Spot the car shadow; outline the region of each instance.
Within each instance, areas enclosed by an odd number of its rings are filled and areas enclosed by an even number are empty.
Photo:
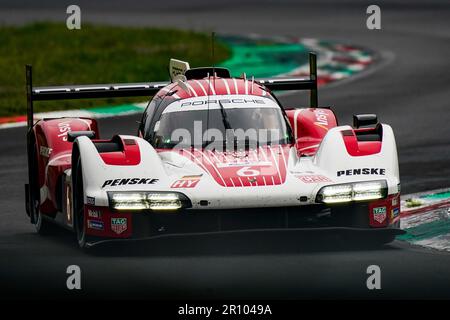
[[[266,234],[262,233],[254,234],[222,234],[168,237],[124,242],[117,241],[100,243],[87,250],[88,254],[96,256],[109,256],[113,257],[140,256],[157,256],[161,257],[168,256],[217,256],[240,255],[262,255],[307,254],[330,252],[340,252],[378,250],[396,250],[397,248],[391,244],[378,244],[361,235],[351,235],[340,233],[333,234],[318,232],[310,232],[306,234],[298,233],[282,234]]]
[[[297,254],[308,254],[332,252],[349,252],[387,250],[400,250],[395,242],[384,245],[371,241],[372,235],[361,233],[356,234],[344,232],[326,232],[317,230],[305,232],[270,232],[194,235],[181,235],[141,240],[109,241],[98,243],[83,252],[91,256],[116,257],[147,257],[220,256],[243,255],[274,255]],[[65,253],[81,252],[77,245],[74,234],[62,228],[55,228],[51,235],[40,236],[35,233],[25,233],[20,236],[16,234],[14,238],[23,244],[33,241],[35,245],[45,247],[53,247],[52,251],[61,251]]]

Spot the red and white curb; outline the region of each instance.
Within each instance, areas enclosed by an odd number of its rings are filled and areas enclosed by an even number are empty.
[[[269,37],[258,34],[251,34],[246,37],[255,40],[271,40],[275,42],[286,43],[297,43],[307,47],[309,51],[315,52],[318,56],[317,66],[318,68],[318,85],[321,85],[351,77],[351,76],[364,70],[376,61],[376,54],[372,50],[351,44],[343,44],[342,42],[316,39],[314,38],[308,38],[277,36]],[[305,77],[309,76],[309,64],[304,64],[286,73],[276,75],[280,77],[294,76]]]
[[[375,54],[370,50],[360,47],[352,45],[345,45],[340,43],[328,41],[323,41],[316,39],[304,39],[301,38],[293,40],[309,48],[310,50],[318,53],[318,59],[317,63],[318,69],[318,86],[351,77],[353,75],[362,71],[371,65],[375,60]],[[309,76],[309,65],[303,65],[281,76]]]
[[[441,250],[450,251],[450,188],[418,193],[402,196],[401,205],[401,228],[407,231],[407,234],[399,237],[400,240],[405,240],[418,245]]]

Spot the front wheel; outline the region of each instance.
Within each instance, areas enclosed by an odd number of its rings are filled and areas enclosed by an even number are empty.
[[[76,236],[79,247],[83,249],[87,249],[91,237],[86,234],[86,227],[84,211],[84,191],[82,173],[81,159],[79,157],[78,159],[76,167],[73,178],[73,205],[74,223],[74,227],[76,232]]]
[[[41,235],[49,235],[53,234],[56,230],[56,226],[50,221],[43,217],[42,213],[39,212],[39,209],[37,209],[34,214],[35,216],[35,228],[37,233]]]

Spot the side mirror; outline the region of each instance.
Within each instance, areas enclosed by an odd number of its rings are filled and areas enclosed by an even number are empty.
[[[353,115],[353,126],[356,130],[357,129],[361,127],[372,127],[377,125],[378,123],[377,115],[375,114],[360,114],[358,115]]]
[[[90,139],[96,138],[95,137],[95,132],[93,131],[71,131],[69,132],[68,133],[68,140],[69,142],[73,142],[76,138],[82,136],[86,136]]]

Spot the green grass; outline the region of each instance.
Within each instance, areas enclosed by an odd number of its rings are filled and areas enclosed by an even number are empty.
[[[159,81],[168,79],[168,65],[170,57],[188,61],[192,67],[211,65],[211,37],[207,34],[169,29],[143,28],[131,28],[87,25],[83,24],[81,30],[68,30],[64,24],[46,23],[37,23],[20,27],[0,27],[0,116],[26,114],[25,78],[25,64],[29,63],[33,65],[33,82],[34,86],[73,84],[108,83]],[[131,98],[84,100],[70,100],[43,102],[35,103],[36,112],[44,111],[94,107],[93,106],[127,103],[144,100],[140,98]],[[222,43],[218,42],[215,49],[216,61],[220,62],[228,58],[231,51]]]

